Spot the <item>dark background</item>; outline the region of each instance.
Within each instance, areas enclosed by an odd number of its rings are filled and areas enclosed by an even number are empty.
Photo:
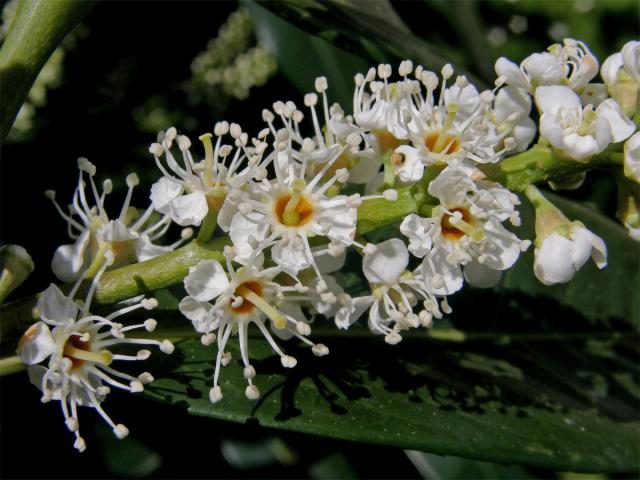
[[[181,85],[190,75],[190,62],[217,33],[219,26],[239,5],[235,2],[137,2],[102,2],[83,20],[83,34],[65,56],[62,85],[49,91],[47,105],[38,109],[30,140],[3,146],[0,167],[0,243],[23,245],[32,256],[37,270],[11,298],[17,298],[45,288],[53,279],[48,266],[57,245],[67,243],[66,226],[42,192],[55,188],[63,205],[77,184],[76,158],[85,156],[98,166],[98,181],[112,176],[115,186],[110,205],[118,211],[126,172],[135,171],[144,179],[133,200],[143,205],[156,168],[147,148],[156,135],[139,129],[133,114],[150,97],[159,95],[169,111],[184,112],[187,108],[197,127],[193,132],[176,126],[193,139],[222,119],[238,122],[250,133],[261,128],[260,111],[275,101],[303,98],[283,74],[278,74],[264,86],[254,90],[248,101],[231,101],[223,113],[201,104],[191,106]],[[4,478],[109,478],[123,475],[123,467],[137,458],[158,463],[156,468],[141,468],[138,472],[161,478],[184,477],[200,478],[251,477],[295,478],[311,476],[328,479],[322,465],[331,465],[329,473],[367,478],[414,478],[420,476],[401,449],[343,442],[194,417],[170,407],[127,394],[111,394],[106,406],[113,418],[127,425],[132,433],[126,443],[118,444],[94,412],[81,410],[81,427],[89,448],[81,455],[72,448],[73,435],[66,430],[56,401],[42,406],[38,390],[31,386],[25,373],[0,378],[0,475]],[[395,8],[416,34],[453,49],[460,48],[460,32],[446,27],[437,10],[426,2],[397,2]],[[591,21],[600,61],[637,33],[638,19],[623,9],[614,8]],[[529,29],[520,40],[501,47],[516,61],[553,43],[546,34],[551,17],[528,6],[522,14],[529,16]],[[615,210],[615,187],[608,177],[594,175],[575,196],[610,214]],[[504,25],[512,12],[500,2],[482,3],[479,12],[487,25]],[[259,452],[256,465],[233,462],[234,454],[251,458],[249,451]],[[527,470],[529,476],[557,476],[551,472]],[[2,344],[2,355],[11,355],[15,346]],[[284,454],[271,445],[279,437]],[[302,71],[298,72],[311,78],[323,72]],[[341,471],[347,453],[349,461]],[[124,471],[138,473],[133,467]]]

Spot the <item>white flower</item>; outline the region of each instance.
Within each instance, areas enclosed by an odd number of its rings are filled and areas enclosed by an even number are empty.
[[[402,61],[398,72],[404,79],[390,84],[391,66],[379,65],[377,74],[383,81],[377,83],[375,69],[371,69],[365,78],[362,74],[356,75],[356,90],[354,96],[354,116],[357,124],[371,132],[377,140],[379,156],[394,150],[392,162],[401,183],[413,183],[418,180],[423,168],[418,162],[428,165],[459,162],[465,159],[481,163],[497,162],[508,152],[514,143],[509,137],[516,125],[526,124],[520,111],[512,115],[492,114],[492,103],[495,97],[492,92],[479,93],[463,76],[458,76],[452,84],[447,85],[454,72],[450,64],[442,69],[442,84],[440,84],[437,75],[419,66],[414,70],[415,79],[408,79],[413,67],[410,61]],[[373,95],[364,94],[365,85],[370,85]]]
[[[300,125],[304,118],[303,114],[292,101],[284,102],[278,101],[273,104],[273,111],[264,109],[262,116],[274,138],[284,140],[284,136],[274,123],[277,117],[293,147],[278,155],[279,163],[289,163],[296,171],[302,168],[302,163],[308,163],[305,170],[309,180],[346,144],[349,136],[362,134],[364,130],[353,122],[353,118],[347,115],[337,102],[329,107],[327,95],[328,84],[325,77],[318,77],[315,81],[315,92],[304,95],[304,105],[309,108],[313,125],[313,135],[305,138],[301,132]],[[326,173],[330,175],[340,168],[348,169],[350,182],[361,184],[368,182],[376,173],[382,164],[382,157],[376,154],[374,142],[365,140],[365,148],[361,150],[352,147],[343,151],[337,159],[332,161],[332,166]],[[318,94],[322,97],[321,115],[317,114]]]
[[[607,261],[607,249],[602,239],[591,232],[579,221],[572,222],[533,185],[529,185],[524,193],[534,206],[536,214],[535,223],[535,229],[536,233],[534,257],[534,272],[537,278],[545,285],[568,282],[573,276],[584,264],[590,255],[598,268],[605,268]]]
[[[634,181],[640,184],[640,132],[633,134],[625,143],[624,148],[624,172],[625,176]]]
[[[622,50],[608,57],[603,64],[600,71],[602,78],[608,86],[617,83],[621,68],[629,76],[637,81],[640,81],[640,41],[634,41],[627,42],[623,47]]]
[[[52,271],[62,281],[69,282],[78,279],[87,268],[92,276],[102,263],[105,252],[112,252],[115,266],[138,261],[144,261],[177,248],[182,240],[168,246],[155,245],[152,242],[165,234],[170,224],[170,219],[167,215],[155,222],[149,222],[154,207],[150,207],[140,215],[130,204],[133,189],[139,182],[137,175],[131,174],[126,177],[128,191],[119,215],[115,220],[109,218],[104,205],[106,196],[111,192],[112,184],[110,180],[103,182],[103,191],[99,194],[93,178],[97,168],[85,158],[79,158],[78,167],[80,171],[78,185],[74,193],[72,203],[69,207],[69,214],[65,213],[55,200],[55,192],[51,190],[44,193],[53,202],[60,215],[67,221],[69,237],[76,240],[74,244],[61,246],[56,250],[52,263]],[[91,205],[85,191],[86,185],[84,174],[88,176],[95,205]],[[183,233],[183,241],[192,234],[187,229]]]
[[[225,229],[236,210],[234,202],[228,195],[230,190],[239,191],[241,186],[252,179],[257,172],[256,166],[266,145],[256,141],[253,147],[247,146],[248,135],[242,132],[239,125],[220,122],[214,126],[214,134],[217,139],[214,147],[211,140],[212,134],[201,135],[200,139],[204,145],[205,157],[201,162],[195,162],[190,150],[191,143],[187,136],[177,135],[176,129],[172,127],[160,135],[159,143],[152,144],[149,149],[164,176],[153,185],[150,198],[155,209],[171,218],[176,224],[199,226],[210,211],[217,216],[219,224]],[[182,155],[184,168],[176,161],[171,150],[175,140]],[[230,132],[237,148],[222,143],[222,138]],[[164,154],[167,169],[159,159]]]
[[[248,345],[248,330],[251,323],[255,324],[275,352],[280,356],[282,365],[287,368],[295,367],[297,361],[294,357],[284,354],[273,338],[268,326],[281,338],[296,337],[311,347],[315,356],[328,355],[328,348],[322,344],[315,344],[307,339],[311,329],[300,307],[300,302],[309,300],[309,296],[301,295],[309,290],[300,284],[288,287],[280,286],[275,277],[282,272],[277,268],[262,269],[260,262],[254,257],[249,259],[245,265],[235,270],[230,260],[234,250],[227,248],[225,252],[227,259],[227,273],[217,260],[205,260],[192,267],[184,281],[185,289],[189,295],[180,302],[179,309],[193,323],[196,330],[202,334],[202,344],[209,345],[217,339],[218,351],[210,399],[214,403],[222,399],[222,392],[218,383],[220,368],[231,362],[231,354],[224,350],[231,333],[238,334],[242,360],[244,365],[244,375],[248,383],[245,393],[248,399],[257,399],[261,393],[253,382],[255,371],[249,360]]]
[[[357,134],[350,134],[345,145],[340,147],[311,179],[307,181],[307,172],[310,162],[303,149],[300,163],[294,158],[296,154],[289,136],[285,130],[279,130],[273,152],[266,157],[260,169],[272,162],[276,176],[273,181],[265,180],[252,186],[250,193],[239,205],[239,210],[231,220],[230,235],[236,250],[236,261],[243,263],[250,257],[271,248],[271,257],[277,265],[292,275],[311,266],[320,278],[320,270],[315,259],[319,252],[312,252],[308,237],[326,238],[331,246],[329,253],[335,256],[342,253],[345,247],[358,244],[354,239],[356,231],[357,207],[367,198],[396,198],[396,191],[389,191],[381,195],[362,197],[356,194],[351,196],[340,195],[328,196],[328,190],[335,185],[344,183],[349,179],[348,169],[341,168],[330,174],[332,166],[350,146],[355,146],[361,141]]]
[[[85,450],[85,442],[80,435],[77,411],[79,406],[94,408],[111,427],[118,438],[124,438],[129,432],[123,424],[115,424],[102,408],[102,404],[110,390],[109,386],[133,392],[141,392],[146,384],[154,380],[150,373],[144,372],[135,377],[113,368],[113,361],[134,361],[149,358],[150,352],[143,349],[132,355],[113,353],[111,347],[129,345],[157,345],[164,353],[171,353],[174,347],[168,340],[160,341],[144,339],[126,338],[125,332],[141,328],[151,331],[155,328],[156,320],[149,319],[138,325],[125,326],[113,320],[138,308],[152,309],[158,304],[154,299],[144,299],[114,312],[104,317],[90,313],[91,301],[101,275],[113,260],[109,252],[104,264],[94,278],[84,303],[73,299],[84,278],[79,279],[67,297],[53,283],[44,291],[37,304],[41,320],[29,328],[20,340],[17,352],[22,361],[27,364],[31,382],[43,392],[42,401],[56,400],[60,402],[67,428],[74,433],[76,438],[74,446],[80,451]]]
[[[529,92],[533,92],[538,85],[554,85],[559,84],[562,78],[562,65],[560,60],[555,56],[546,52],[541,53],[535,53],[525,58],[519,66],[504,57],[500,57],[495,64],[495,70],[497,75],[503,78],[505,83],[510,86],[523,89]]]
[[[429,185],[429,193],[441,202],[433,209],[431,217],[423,218],[412,214],[405,218],[400,227],[401,232],[410,239],[409,250],[419,258],[425,257],[425,264],[437,284],[447,286],[442,294],[452,293],[461,287],[463,282],[462,266],[471,265],[474,271],[467,275],[467,280],[478,286],[486,286],[493,283],[496,277],[495,271],[506,270],[514,264],[522,250],[528,248],[528,242],[519,240],[517,236],[505,229],[501,223],[508,219],[515,225],[519,225],[519,216],[514,207],[520,203],[514,194],[495,184],[484,181],[474,182],[464,169],[448,167]]]
[[[571,39],[564,39],[562,45],[558,44],[551,45],[546,52],[533,54],[524,59],[519,66],[504,57],[500,57],[496,62],[495,69],[497,75],[503,79],[505,83],[511,86],[523,89],[533,94],[539,86],[563,85],[580,92],[598,72],[598,61],[589,50],[585,43]]]
[[[535,136],[537,128],[534,121],[530,118],[531,104],[531,98],[526,92],[521,89],[509,86],[505,86],[499,90],[495,97],[494,106],[491,118],[496,125],[499,131],[506,131],[510,130],[510,135],[515,143],[514,153],[525,151]]]
[[[545,237],[534,250],[534,271],[536,276],[543,284],[548,285],[567,282],[572,279],[574,275],[584,264],[590,256],[598,268],[603,269],[606,265],[607,250],[603,240],[577,222],[568,225],[568,229],[562,229]]]
[[[441,318],[442,316],[428,269],[420,267],[414,272],[407,271],[409,253],[403,241],[399,239],[391,239],[376,245],[368,245],[365,249],[365,255],[363,261],[363,271],[372,291],[371,295],[353,298],[348,297],[340,299],[342,305],[335,314],[335,324],[342,329],[346,329],[358,319],[369,308],[369,327],[375,333],[383,334],[387,343],[394,344],[403,339],[399,332],[420,326],[430,327],[433,317]],[[421,299],[423,308],[418,314],[414,314],[414,308]],[[448,313],[450,308],[444,299],[441,307]]]
[[[592,104],[582,108],[578,95],[567,87],[561,86],[538,87],[535,94],[535,101],[541,113],[540,124],[540,132],[549,142],[552,146],[558,149],[569,158],[579,161],[586,161],[594,155],[601,152],[611,143],[619,142],[629,137],[635,129],[635,125],[624,115],[616,101],[612,99],[605,100],[594,110]]]

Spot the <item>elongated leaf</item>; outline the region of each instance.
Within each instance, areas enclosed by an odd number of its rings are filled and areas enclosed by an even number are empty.
[[[350,105],[352,101],[354,84],[353,78],[357,72],[366,72],[370,65],[363,59],[333,45],[326,39],[310,35],[293,24],[286,21],[256,3],[246,3],[255,25],[257,37],[277,58],[278,70],[301,92],[313,91],[314,79],[320,76],[325,76],[330,79],[330,102],[336,101],[345,106]]]
[[[282,347],[300,361],[294,369],[285,371],[264,340],[252,337],[249,345],[262,397],[257,403],[247,401],[237,345],[229,342],[234,361],[222,371],[223,401],[212,405],[208,397],[216,348],[202,346],[196,339],[177,344],[177,354],[155,369],[158,378],[146,395],[183,407],[193,414],[239,422],[256,421],[265,426],[337,438],[381,444],[500,463],[530,465],[569,471],[633,471],[640,463],[640,394],[637,317],[638,249],[619,226],[584,207],[551,196],[570,218],[580,219],[608,241],[610,266],[601,272],[589,266],[577,274],[572,284],[549,289],[538,285],[531,273],[531,256],[524,256],[515,271],[507,275],[500,288],[487,291],[469,288],[450,298],[454,313],[439,322],[431,332],[411,331],[399,345],[389,346],[363,328],[338,333],[328,321],[316,321],[312,335],[330,347],[330,356],[316,359],[309,350],[290,342]],[[525,230],[531,230],[531,211],[524,209]]]
[[[347,1],[281,0],[279,1],[260,1],[259,4],[297,26],[330,42],[335,45],[356,55],[374,62],[385,62],[391,59],[400,59],[409,58],[429,69],[439,70],[447,63],[455,64],[457,73],[464,74],[479,87],[483,87],[483,83],[474,76],[464,71],[464,64],[461,58],[452,58],[451,52],[445,53],[419,37],[411,33],[395,14],[389,14],[393,9],[388,5],[377,5],[378,2],[370,2],[353,0]],[[376,3],[374,8],[369,7]]]

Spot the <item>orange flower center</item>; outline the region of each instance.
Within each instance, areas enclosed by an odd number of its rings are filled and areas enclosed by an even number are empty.
[[[441,221],[442,234],[446,237],[453,240],[457,240],[466,234],[462,230],[458,229],[455,225],[451,223],[451,219],[453,215],[449,214],[443,214]],[[453,212],[460,212],[462,215],[462,220],[467,223],[471,223],[473,220],[473,218],[467,209],[463,208],[455,208],[450,211]]]

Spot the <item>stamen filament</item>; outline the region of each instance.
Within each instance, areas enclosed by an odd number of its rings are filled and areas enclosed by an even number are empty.
[[[235,292],[250,302],[271,319],[277,329],[285,329],[288,320],[260,296],[242,284]]]
[[[74,358],[78,360],[82,360],[104,365],[109,365],[113,359],[113,354],[107,350],[103,350],[99,352],[86,351],[75,347],[67,342],[64,348],[63,352],[65,356]]]

